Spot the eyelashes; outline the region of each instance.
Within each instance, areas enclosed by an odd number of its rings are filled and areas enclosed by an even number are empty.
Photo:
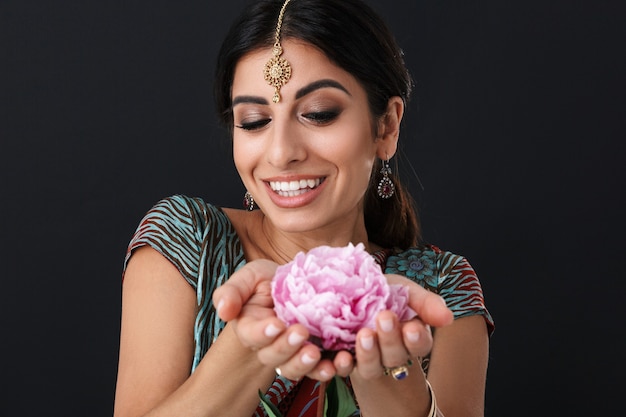
[[[339,110],[328,110],[324,111],[314,112],[303,114],[303,117],[315,123],[319,124],[323,124],[328,123],[336,119],[339,115]]]
[[[341,111],[337,109],[331,109],[333,110],[328,110],[304,113],[300,116],[304,119],[316,125],[322,126],[330,123],[336,119],[340,115]],[[260,119],[242,122],[238,125],[235,125],[235,127],[243,130],[250,131],[258,130],[264,127],[271,122],[271,118],[263,118],[265,119]]]
[[[271,120],[272,119],[260,119],[262,120],[257,120],[248,122],[244,122],[239,125],[235,125],[235,127],[248,131],[251,131],[260,129],[268,124]]]

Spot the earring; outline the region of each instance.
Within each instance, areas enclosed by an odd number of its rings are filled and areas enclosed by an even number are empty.
[[[253,198],[251,194],[247,191],[244,195],[244,202],[243,200],[244,208],[248,211],[253,211],[255,208],[255,203]]]
[[[391,168],[389,166],[389,159],[382,161],[382,167],[380,171],[382,178],[378,184],[377,191],[379,197],[383,199],[387,199],[393,196],[395,192],[395,186],[389,176],[391,172]]]

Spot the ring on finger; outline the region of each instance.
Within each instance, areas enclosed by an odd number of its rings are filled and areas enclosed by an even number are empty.
[[[409,358],[405,364],[390,368],[383,366],[385,376],[391,375],[396,381],[402,380],[409,376],[409,367],[413,365],[413,360]]]

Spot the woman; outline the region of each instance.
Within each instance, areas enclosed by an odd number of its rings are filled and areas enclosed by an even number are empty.
[[[489,334],[494,326],[484,303],[479,282],[465,259],[420,241],[418,221],[409,196],[388,166],[396,151],[401,121],[412,84],[397,44],[379,17],[359,0],[266,0],[253,2],[235,22],[221,47],[216,75],[217,111],[232,135],[235,165],[246,188],[247,211],[216,207],[196,198],[174,196],[157,203],[142,221],[129,246],[124,274],[119,367],[115,406],[115,416],[240,416],[265,415],[259,400],[259,391],[276,404],[284,416],[315,415],[320,382],[338,375],[345,378],[363,416],[483,416]],[[420,318],[402,322],[389,310],[378,313],[376,330],[365,328],[358,331],[354,355],[344,350],[326,359],[315,345],[307,342],[310,333],[300,324],[287,327],[273,314],[269,285],[277,265],[287,263],[298,253],[322,245],[341,246],[362,242],[393,281],[410,286],[410,304]],[[409,366],[419,360],[424,372]]]

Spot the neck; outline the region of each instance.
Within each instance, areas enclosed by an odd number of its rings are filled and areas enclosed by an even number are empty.
[[[264,216],[261,223],[260,233],[257,236],[256,245],[264,258],[272,260],[280,264],[286,263],[292,260],[298,252],[306,252],[315,247],[324,245],[337,247],[344,246],[351,242],[356,245],[358,243],[363,243],[367,251],[372,253],[380,249],[378,246],[369,242],[363,220],[357,226],[343,231],[337,227],[328,228],[328,230],[317,230],[306,232],[300,232],[294,233],[286,232],[276,229],[269,219]]]

